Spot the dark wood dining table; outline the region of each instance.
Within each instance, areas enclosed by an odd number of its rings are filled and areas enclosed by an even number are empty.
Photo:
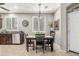
[[[36,37],[34,36],[27,36],[26,39],[26,48],[28,52],[29,50],[28,44],[29,45],[28,41],[31,40],[36,40]],[[51,46],[50,44],[51,48],[51,51],[53,51],[53,46],[54,38],[51,36],[46,36],[44,37],[44,41],[47,40],[51,40]]]

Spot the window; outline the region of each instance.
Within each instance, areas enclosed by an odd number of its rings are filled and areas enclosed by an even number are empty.
[[[17,29],[17,18],[15,17],[16,18],[12,18],[12,29]]]
[[[45,30],[46,18],[45,16],[41,16],[40,18],[40,20],[38,16],[33,16],[32,21],[32,31],[35,32],[40,32],[38,31],[43,32],[45,32]]]
[[[11,30],[16,30],[17,28],[17,17],[6,17],[6,29]]]

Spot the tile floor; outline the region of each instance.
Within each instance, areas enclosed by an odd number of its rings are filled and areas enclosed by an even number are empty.
[[[54,51],[52,53],[50,50],[46,50],[44,54],[43,53],[41,50],[38,50],[37,54],[35,50],[34,52],[31,48],[29,52],[28,53],[25,47],[25,44],[19,45],[0,45],[0,55],[3,56],[79,56],[79,54],[78,54],[71,52],[67,52],[63,50],[61,50],[61,49],[55,42],[54,45]]]

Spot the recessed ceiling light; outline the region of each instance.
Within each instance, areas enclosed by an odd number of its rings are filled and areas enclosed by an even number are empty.
[[[16,9],[19,7],[15,6],[13,7]]]

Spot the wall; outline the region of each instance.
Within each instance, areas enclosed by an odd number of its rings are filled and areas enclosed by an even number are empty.
[[[37,16],[39,14],[32,14],[28,13],[30,14],[13,14],[13,15],[18,17],[18,30],[21,31],[25,31],[23,32],[30,34],[28,35],[33,35],[34,33],[32,31],[32,16]],[[46,16],[46,35],[50,34],[49,33],[49,28],[48,24],[51,20],[53,23],[53,14],[44,14],[42,15]],[[22,24],[23,19],[27,19],[29,22],[29,26],[27,27],[23,27]],[[4,19],[3,20],[3,30],[5,27],[5,17],[11,15],[9,14],[2,14]]]
[[[67,50],[67,43],[66,45],[67,41],[66,43],[67,39],[67,35],[66,37],[67,34],[66,29],[66,24],[67,26],[66,22],[67,18],[66,17],[66,8],[72,3],[62,3],[61,6],[61,45],[62,49]]]
[[[59,21],[59,30],[55,30],[55,42],[60,45],[61,43],[61,9],[59,7],[54,14],[54,21],[60,20]]]

